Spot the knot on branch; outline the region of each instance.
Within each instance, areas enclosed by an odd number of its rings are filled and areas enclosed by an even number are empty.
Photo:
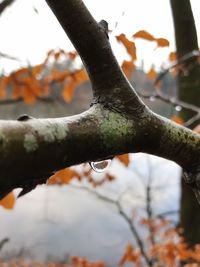
[[[101,29],[102,31],[103,29],[103,31],[106,35],[106,36],[109,40],[108,31],[109,31],[108,28],[108,22],[104,20],[102,20],[98,23]]]

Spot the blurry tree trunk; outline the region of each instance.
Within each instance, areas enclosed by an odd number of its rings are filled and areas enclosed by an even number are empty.
[[[0,5],[0,16],[5,10],[5,9],[15,2],[15,0],[5,0],[1,2]]]
[[[171,4],[172,11],[174,23],[176,44],[177,50],[177,55],[178,59],[189,53],[193,51],[198,50],[198,45],[196,29],[192,11],[191,7],[190,0],[170,0]],[[181,185],[181,203],[180,221],[181,225],[184,229],[185,237],[190,246],[200,242],[200,206],[197,201],[190,187],[186,185],[182,178]],[[178,95],[179,99],[197,106],[200,106],[200,65],[197,56],[193,56],[184,62],[183,69],[178,71]],[[195,115],[193,112],[186,110],[182,110],[180,114],[184,121],[186,121]],[[196,121],[195,123],[191,125],[191,128],[200,123],[200,121]]]

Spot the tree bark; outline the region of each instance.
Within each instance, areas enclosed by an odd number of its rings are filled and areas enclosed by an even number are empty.
[[[111,50],[106,30],[103,26],[95,21],[81,0],[47,0],[48,3],[81,56],[91,80],[94,98],[89,110],[81,114],[67,118],[47,119],[33,119],[25,116],[16,121],[0,121],[0,186],[2,195],[14,188],[39,179],[46,179],[55,171],[59,169],[84,162],[100,160],[112,157],[119,154],[130,152],[145,152],[172,160],[183,167],[193,185],[198,186],[200,159],[200,135],[155,114],[148,109],[140,99],[123,74]]]
[[[0,15],[4,12],[6,8],[13,4],[15,1],[16,0],[4,0],[4,1],[0,3]]]
[[[190,2],[189,0],[171,0],[171,5],[174,23],[175,31],[175,35],[178,59],[179,60],[184,56],[194,51],[198,51],[199,50],[198,46],[196,29],[193,15]],[[191,189],[186,185],[182,178],[181,187],[181,202],[180,223],[184,230],[184,235],[188,244],[193,245],[200,243],[200,206],[197,202]],[[179,99],[183,101],[194,105],[200,108],[200,65],[196,56],[190,58],[183,63],[183,71],[180,70],[178,73],[178,95]],[[184,121],[186,121],[193,117],[196,114],[194,112],[183,109],[180,114]],[[191,129],[195,126],[200,123],[200,119],[191,125]]]

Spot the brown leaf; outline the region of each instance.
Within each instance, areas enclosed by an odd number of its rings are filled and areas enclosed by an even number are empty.
[[[174,117],[173,115],[170,119],[178,124],[183,125],[184,123],[183,119],[179,117],[174,115]]]
[[[169,55],[169,61],[176,61],[177,59],[177,57],[176,52],[171,52]]]
[[[127,52],[131,57],[134,62],[137,58],[136,53],[136,48],[135,43],[127,39],[128,38],[124,35],[126,34],[121,34],[118,36],[116,36],[116,39],[124,45],[127,51]]]
[[[13,192],[10,193],[0,201],[0,205],[4,207],[6,209],[13,209],[16,201],[15,197]]]
[[[10,82],[10,77],[5,76],[1,78],[0,83],[0,98],[2,99],[6,98],[6,90]]]
[[[135,65],[132,61],[128,61],[124,60],[122,64],[122,69],[124,73],[129,80],[131,79],[131,75],[134,69],[135,69]]]
[[[24,90],[25,89],[24,86],[18,86],[14,84],[13,86],[12,95],[13,99],[17,99],[23,96]]]
[[[170,43],[169,42],[167,39],[163,38],[156,38],[155,41],[157,42],[157,46],[160,47],[168,47]]]
[[[66,102],[70,102],[72,99],[74,91],[76,87],[76,85],[74,81],[72,79],[70,82],[66,82],[66,83],[63,89],[62,95],[64,99]]]
[[[76,86],[77,86],[82,83],[88,80],[89,79],[87,74],[85,70],[86,69],[82,69],[80,70],[79,70],[74,73],[73,72],[73,77],[76,83],[77,83]]]
[[[23,96],[24,98],[24,102],[27,104],[34,104],[36,100],[36,95],[29,89],[31,88],[25,88]]]
[[[130,163],[129,154],[121,154],[123,155],[118,155],[117,158],[127,167],[129,164]]]
[[[71,74],[67,71],[58,71],[57,69],[53,69],[51,72],[51,75],[47,78],[45,78],[49,80],[49,82],[53,81],[58,82],[62,82]]]
[[[49,178],[48,182],[47,183],[48,185],[57,184],[67,184],[75,177],[80,178],[80,175],[74,170],[70,168],[67,168],[63,169],[57,172]]]
[[[151,67],[151,68],[147,74],[147,77],[148,75],[149,79],[154,80],[155,80],[155,79],[157,76],[157,74],[154,68],[155,67]]]
[[[155,37],[151,34],[148,32],[144,30],[142,30],[137,32],[132,36],[135,38],[140,38],[150,41],[155,41]]]
[[[74,60],[77,56],[78,55],[76,51],[72,51],[74,52],[69,52],[68,55],[71,60]]]

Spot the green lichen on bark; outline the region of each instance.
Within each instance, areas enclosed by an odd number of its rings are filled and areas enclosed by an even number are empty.
[[[33,134],[29,133],[27,134],[25,134],[24,139],[24,147],[27,152],[32,152],[34,151],[39,147],[38,142],[36,138]]]
[[[47,120],[47,123],[45,124],[38,122],[40,121],[36,122],[33,126],[33,129],[37,135],[38,135],[46,142],[53,143],[51,142],[57,141],[61,141],[66,138],[67,133],[67,129],[66,124],[65,126],[63,122],[63,126],[60,125]]]
[[[116,146],[116,144],[124,143],[125,144],[131,144],[131,142],[134,136],[133,126],[133,122],[132,122],[117,112],[109,111],[106,115],[106,120],[104,119],[100,124],[100,130],[101,132],[104,145],[108,147],[108,148],[112,148]]]

